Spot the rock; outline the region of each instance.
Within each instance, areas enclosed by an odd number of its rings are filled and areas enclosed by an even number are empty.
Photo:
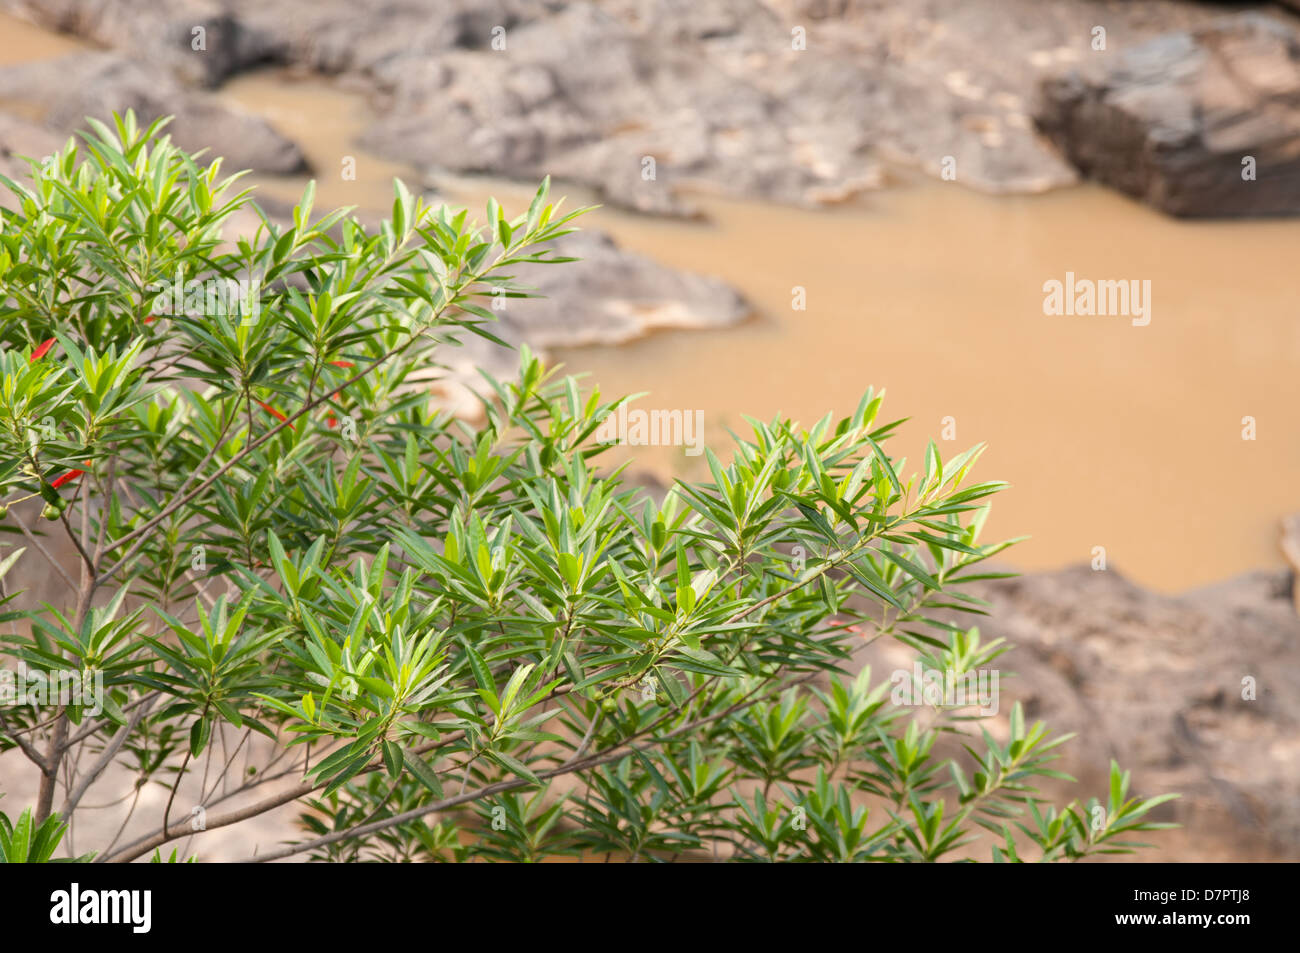
[[[0,155],[8,159],[17,159],[21,157],[40,158],[51,153],[55,149],[62,145],[63,139],[37,123],[0,111]]]
[[[484,328],[515,348],[524,343],[543,355],[548,348],[624,343],[663,329],[732,327],[750,315],[749,304],[722,280],[667,268],[642,256],[619,248],[611,238],[601,232],[582,230],[549,244],[557,255],[576,257],[581,260],[558,265],[533,264],[511,269],[517,283],[541,296],[526,299],[506,298],[488,305],[498,319]],[[447,370],[432,373],[425,379],[437,379],[436,388],[453,411],[472,418],[480,411],[474,394],[485,389],[478,367],[501,379],[515,379],[519,355],[469,332],[458,332],[462,347],[443,346],[435,357]]]
[[[1044,83],[1037,123],[1081,172],[1173,215],[1193,217],[1253,217],[1300,214],[1300,32],[1292,25],[1262,14],[1242,12],[1194,30],[1169,33],[1106,60],[1103,69],[1070,71]]]
[[[756,81],[763,69],[779,74],[801,55],[789,49],[788,32],[769,10],[732,2],[693,5],[661,1],[648,10],[631,4],[573,5],[508,31],[506,50],[454,51],[427,65],[418,51],[395,56],[373,74],[388,94],[384,117],[367,133],[366,145],[394,158],[458,172],[485,172],[532,179],[546,173],[590,187],[604,201],[649,214],[694,215],[697,209],[681,192],[688,187],[802,204],[836,200],[883,183],[880,165],[863,150],[869,140],[841,115],[828,124],[807,122],[808,102],[786,102]]]
[[[1034,130],[1029,103],[1041,77],[1064,60],[1087,52],[1096,10],[1075,0],[977,0],[959,4],[938,0],[770,0],[762,4],[725,0],[619,0],[530,11],[508,30],[506,49],[462,48],[432,54],[417,44],[372,63],[367,72],[387,94],[365,144],[393,158],[457,172],[481,172],[530,179],[546,173],[588,186],[604,201],[651,214],[692,215],[697,211],[687,196],[692,189],[806,205],[835,203],[886,184],[885,163],[909,164],[988,192],[1031,192],[1074,183],[1078,173]],[[1215,11],[1155,0],[1106,10],[1106,22],[1117,39],[1128,42],[1155,35],[1161,27],[1209,21]],[[526,70],[528,91],[517,89]]]
[[[1300,578],[1300,514],[1292,514],[1282,519],[1280,525],[1280,535],[1279,544],[1284,557],[1292,568],[1293,578]],[[1300,585],[1292,585],[1292,599],[1297,615],[1300,615]]]
[[[129,53],[136,61],[169,68],[187,82],[213,88],[232,75],[254,67],[283,60],[287,52],[281,39],[272,32],[257,28],[216,0],[151,0],[146,4],[129,0],[0,0],[0,7],[41,26],[83,37],[100,45]]]
[[[565,4],[554,0],[412,0],[366,6],[347,0],[279,0],[271,6],[256,0],[231,0],[230,6],[249,30],[266,34],[287,50],[286,58],[297,65],[326,74],[345,73],[371,75],[383,70],[390,61],[400,58],[410,65],[417,60],[427,60],[456,49],[490,49],[494,29],[511,30]]]
[[[1222,853],[1225,859],[1248,859],[1250,853],[1300,858],[1300,621],[1290,604],[1288,571],[1260,571],[1180,596],[1156,594],[1134,585],[1115,572],[1079,567],[972,586],[969,591],[990,601],[989,616],[978,621],[984,641],[1005,637],[1015,648],[995,664],[1001,670],[999,718],[1005,719],[1014,699],[1024,702],[1028,719],[1043,719],[1056,732],[1079,732],[1062,750],[1060,769],[1082,779],[1089,795],[1103,791],[1105,769],[1112,757],[1133,774],[1135,795],[1181,792],[1168,815],[1187,826],[1192,858]],[[862,653],[880,679],[912,657],[910,649],[881,640]]]
[[[483,173],[535,180],[545,173],[591,188],[605,202],[652,214],[697,215],[691,190],[809,205],[837,202],[886,184],[886,165],[906,164],[987,192],[1032,192],[1072,183],[1078,172],[1035,131],[1028,104],[1043,77],[1088,55],[1092,26],[1101,17],[1116,47],[1134,45],[1166,30],[1196,27],[1216,17],[1213,7],[1161,0],[1104,7],[1068,0],[608,0],[599,4],[543,0],[399,0],[371,7],[344,0],[165,0],[149,5],[117,0],[0,0],[0,5],[167,67],[192,82],[209,83],[268,60],[358,80],[372,88],[379,114],[364,143],[387,156],[438,172]],[[199,22],[209,23],[207,54],[191,51],[187,37]]]
[[[307,160],[297,145],[278,133],[263,119],[237,110],[206,95],[189,91],[166,73],[138,63],[116,53],[77,54],[55,60],[0,69],[0,100],[19,101],[39,114],[49,128],[67,135],[84,128],[86,116],[110,121],[112,112],[133,109],[144,123],[165,115],[176,116],[168,130],[176,143],[191,152],[203,148],[225,157],[225,168],[232,172],[244,169],[275,173],[294,173],[307,171]]]
[[[394,158],[456,172],[487,172],[532,180],[546,174],[589,186],[605,201],[644,212],[689,215],[695,211],[677,192],[692,181],[739,194],[751,189],[791,201],[803,200],[802,187],[821,178],[772,160],[773,153],[789,153],[785,132],[773,115],[775,104],[744,80],[729,76],[707,57],[631,27],[611,13],[591,5],[575,5],[507,32],[507,50],[457,51],[438,57],[436,71],[418,66],[423,54],[415,50],[388,60],[374,75],[390,93],[386,114],[366,135],[365,144]]]
[[[28,159],[40,159],[51,154],[63,144],[63,140],[37,124],[15,116],[0,112],[0,174],[20,184],[27,184],[29,173]],[[17,199],[6,187],[0,187],[0,207],[16,208]]]
[[[638,254],[621,249],[607,234],[585,229],[550,243],[557,255],[576,257],[577,261],[560,266],[533,264],[514,269],[519,283],[534,288],[540,297],[522,300],[511,298],[511,307],[500,313],[500,326],[518,332],[538,347],[559,346],[613,345],[628,342],[656,330],[675,328],[724,328],[741,322],[751,310],[740,294],[718,279],[668,268]]]

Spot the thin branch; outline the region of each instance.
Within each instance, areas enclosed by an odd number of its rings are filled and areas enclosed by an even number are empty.
[[[147,539],[147,534],[169,516],[187,504],[250,454],[318,406],[326,402],[357,381],[365,377],[381,365],[406,350],[422,335],[419,331],[411,334],[404,343],[397,345],[337,387],[304,404],[300,409],[251,442],[197,486],[185,493],[179,495],[152,519],[136,529],[115,540],[106,546],[106,551],[112,551],[135,540],[134,544],[112,569],[105,571],[104,576],[112,575],[133,556]]]
[[[71,747],[88,737],[97,733],[113,721],[110,719],[104,718],[84,727],[67,741],[67,746]],[[123,713],[130,711],[141,705],[146,703],[150,704],[161,695],[161,690],[155,690],[120,708]]]
[[[138,804],[140,794],[143,789],[143,785],[137,783],[131,805],[125,817],[105,851],[106,854],[111,851],[121,837],[132,817]]]
[[[46,761],[33,744],[23,737],[23,731],[14,732],[9,729],[7,721],[0,712],[0,728],[4,729],[5,736],[12,738],[25,755],[45,774],[47,767]],[[48,723],[57,722],[57,716]]]
[[[207,466],[225,444],[227,435],[238,416],[237,404],[232,414],[224,421],[212,445],[200,461],[191,471],[176,492],[176,496],[183,494],[193,481]],[[100,556],[107,551],[115,548],[136,535],[136,531],[132,531],[119,538],[106,547],[101,547]],[[168,515],[166,506],[156,518],[140,528],[141,535],[150,530]],[[123,558],[108,572],[103,575],[108,577],[114,574],[121,565],[125,564],[127,559]]]
[[[65,528],[66,534],[81,557],[83,562],[83,574],[93,577],[95,572],[95,565],[90,554],[86,551],[73,528],[68,520],[65,512],[60,512],[59,519]],[[87,502],[83,502],[83,523],[85,522]]]
[[[106,746],[100,756],[83,777],[74,789],[70,790],[60,810],[61,816],[68,819],[90,786],[111,763],[129,736],[137,727],[152,705],[154,699],[150,698],[149,703],[138,706],[127,725],[120,728]]]
[[[499,793],[534,784],[523,777],[498,782],[387,818],[341,831],[310,841],[286,846],[270,852],[241,859],[241,863],[264,862],[280,859],[328,845],[343,840],[361,836],[398,826],[421,817]],[[744,698],[720,712],[689,722],[654,740],[639,745],[629,739],[605,751],[576,762],[572,760],[554,769],[537,773],[536,778],[543,780],[599,766],[626,757],[631,751],[651,749],[658,744],[708,723],[728,716],[736,711],[754,704],[768,696],[764,695]]]
[[[17,513],[13,511],[12,516],[26,538],[45,558],[50,565],[64,581],[70,589],[76,590],[77,585],[51,553],[46,548],[40,540],[28,527]]]

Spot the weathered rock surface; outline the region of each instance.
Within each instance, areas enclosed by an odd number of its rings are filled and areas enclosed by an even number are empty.
[[[525,265],[512,270],[518,283],[540,296],[526,299],[504,298],[490,306],[498,319],[484,328],[516,349],[522,342],[544,355],[548,348],[624,343],[665,328],[724,328],[745,320],[751,308],[739,294],[721,280],[665,267],[643,256],[621,249],[605,233],[583,230],[553,242],[555,254],[575,257],[580,260],[560,265]],[[501,379],[515,378],[519,360],[516,350],[504,348],[469,332],[458,334],[462,347],[443,347],[436,356],[446,369],[428,375],[452,411],[473,417],[480,412],[475,392],[485,393],[485,384],[476,369],[482,369]]]
[[[1061,769],[1079,777],[1088,795],[1104,792],[1104,773],[1112,757],[1133,773],[1135,795],[1182,792],[1165,816],[1186,825],[1191,857],[1250,859],[1259,856],[1300,857],[1300,621],[1290,601],[1291,572],[1261,571],[1176,597],[1152,593],[1129,582],[1117,573],[1080,567],[986,584],[976,593],[991,601],[990,617],[978,620],[983,639],[1005,638],[1016,647],[995,665],[1019,677],[1000,679],[1000,718],[1005,719],[1013,700],[1022,700],[1028,717],[1044,719],[1055,732],[1079,732],[1062,750]],[[897,667],[910,667],[911,650],[882,640],[863,652],[881,678]]]
[[[30,170],[27,159],[40,159],[50,154],[62,144],[62,139],[40,125],[0,111],[0,174],[20,184],[26,184]],[[16,208],[16,200],[8,188],[0,188],[0,206]]]
[[[1162,0],[1130,5],[1063,0],[613,0],[599,4],[544,0],[404,0],[371,7],[341,0],[163,0],[147,5],[117,0],[0,0],[1,7],[169,66],[187,80],[209,84],[242,69],[271,61],[360,78],[374,89],[379,116],[365,143],[389,156],[437,171],[480,172],[532,179],[548,173],[590,187],[607,202],[655,214],[691,214],[689,188],[796,203],[831,203],[886,183],[888,164],[898,162],[953,176],[958,184],[991,191],[1038,191],[1075,181],[1078,172],[1034,130],[1030,103],[1042,79],[1096,54],[1090,48],[1093,26],[1105,25],[1112,50],[1126,49],[1168,31],[1208,24],[1223,8]],[[206,52],[191,49],[193,28],[208,23]]]
[[[1203,5],[1161,2],[1104,6],[1070,0],[795,0],[687,2],[683,0],[620,0],[604,3],[481,4],[477,17],[439,23],[429,43],[370,44],[348,69],[372,79],[385,95],[366,144],[397,159],[458,172],[488,172],[532,179],[545,172],[592,187],[605,201],[646,212],[690,215],[694,210],[683,192],[692,188],[801,204],[831,203],[885,184],[890,161],[919,166],[937,175],[948,165],[960,184],[990,191],[1037,191],[1076,181],[1077,173],[1033,128],[1029,103],[1042,75],[1090,53],[1091,29],[1104,21],[1114,44],[1131,44],[1170,29],[1209,21],[1216,11]],[[492,24],[505,27],[505,49],[492,48]]]
[[[574,5],[506,32],[506,50],[451,51],[428,64],[417,50],[404,50],[376,65],[370,73],[388,94],[387,117],[378,121],[365,140],[371,147],[404,160],[458,171],[489,171],[530,179],[544,172],[593,187],[604,200],[645,212],[687,214],[693,211],[678,191],[685,184],[794,202],[815,201],[820,190],[842,194],[881,183],[878,163],[859,151],[866,139],[847,122],[848,137],[823,137],[788,105],[754,84],[744,61],[767,55],[773,72],[805,63],[804,53],[789,50],[789,33],[770,12],[754,5],[715,4],[705,8],[711,17],[688,17],[673,4],[657,4],[638,25],[620,5]],[[734,47],[724,56],[709,54],[714,45]]]
[[[278,34],[252,24],[217,0],[57,0],[5,0],[3,8],[38,24],[85,38],[101,46],[122,50],[138,61],[170,69],[189,83],[213,88],[231,75],[267,63],[283,61],[287,52]]]
[[[165,70],[139,63],[117,53],[81,54],[0,69],[0,103],[20,107],[26,113],[38,115],[50,129],[68,135],[83,128],[86,116],[107,120],[113,111],[133,109],[145,123],[166,114],[176,116],[168,130],[175,142],[188,150],[208,149],[210,155],[224,155],[229,170],[249,169],[277,173],[305,172],[308,164],[301,150],[261,118],[239,111],[207,95],[186,89]]]
[[[1169,33],[1098,63],[1090,70],[1074,70],[1044,83],[1037,124],[1084,173],[1176,216],[1263,216],[1300,214],[1300,32],[1293,24],[1259,14],[1245,12],[1194,30]]]

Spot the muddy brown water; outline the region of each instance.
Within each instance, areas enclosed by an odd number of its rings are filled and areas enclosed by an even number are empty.
[[[989,444],[977,475],[1013,484],[996,502],[988,537],[1032,536],[1007,555],[1021,569],[1046,569],[1092,560],[1103,546],[1108,566],[1159,590],[1179,590],[1279,562],[1277,520],[1300,507],[1300,332],[1293,278],[1300,255],[1300,225],[1293,222],[1178,222],[1096,186],[1084,186],[1037,196],[985,197],[953,183],[915,181],[823,211],[700,196],[708,223],[661,220],[601,208],[586,221],[667,265],[719,275],[754,304],[754,318],[732,330],[664,332],[625,346],[562,350],[551,355],[610,393],[648,391],[638,407],[704,411],[706,445],[725,455],[729,428],[744,432],[743,413],[766,419],[780,412],[810,423],[828,411],[848,415],[867,386],[887,389],[886,415],[909,418],[894,444],[913,461],[933,436],[945,457],[979,441]],[[219,95],[263,117],[301,144],[318,172],[317,209],[344,204],[381,212],[390,204],[393,175],[417,181],[414,171],[367,154],[353,144],[366,119],[366,99],[331,82],[274,72],[248,74],[229,82]],[[1079,279],[1150,281],[1149,324],[1137,327],[1130,316],[1045,315],[1043,284],[1069,274]],[[0,63],[67,53],[76,43],[1,17]],[[447,200],[481,205],[489,191],[516,211],[531,197],[531,185],[460,180],[442,182]],[[704,476],[704,461],[675,447],[620,448],[662,476]],[[259,188],[281,199],[298,196],[307,178],[253,177]],[[356,159],[355,181],[341,174],[344,156]],[[806,311],[792,307],[796,287],[806,294]],[[1255,440],[1242,439],[1253,420]]]

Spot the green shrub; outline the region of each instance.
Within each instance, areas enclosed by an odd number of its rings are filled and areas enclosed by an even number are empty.
[[[0,812],[0,864],[32,863],[87,862],[92,858],[88,855],[77,858],[57,858],[53,856],[65,834],[67,825],[56,816],[48,816],[39,824],[34,823],[32,808],[27,808],[21,813],[16,824],[12,823],[4,812]]]
[[[146,819],[150,833],[91,844],[102,860],[135,860],[188,836],[200,854],[209,832],[297,800],[304,812],[298,841],[258,851],[258,859],[537,860],[567,854],[655,861],[694,856],[763,860],[931,860],[988,851],[970,841],[991,829],[994,859],[1067,858],[1124,847],[1123,834],[1156,828],[1116,768],[1107,803],[1052,809],[1037,796],[1062,740],[1013,709],[1005,742],[975,730],[968,706],[899,707],[852,655],[865,636],[900,639],[932,670],[973,673],[1006,650],[951,619],[980,605],[962,586],[992,576],[980,564],[1003,548],[977,539],[997,483],[967,482],[979,448],[943,462],[932,443],[915,477],[882,448],[896,424],[879,420],[881,398],[869,391],[851,417],[802,429],[784,418],[761,423],[721,461],[710,452],[711,482],[677,485],[660,500],[623,482],[592,434],[618,405],[546,370],[525,350],[516,383],[487,382],[486,422],[476,430],[443,414],[412,376],[459,334],[489,334],[485,296],[526,296],[509,275],[522,262],[563,261],[544,246],[570,229],[543,185],[527,214],[508,222],[493,202],[483,228],[397,188],[391,219],[372,232],[341,210],[313,219],[310,188],[286,227],[269,221],[215,162],[204,167],[128,114],[34,165],[31,186],[5,180],[18,208],[4,212],[0,249],[0,495],[7,503],[8,570],[35,560],[67,589],[61,603],[40,605],[9,591],[3,651],[29,671],[74,674],[103,691],[0,709],[3,748],[19,747],[40,780],[37,802],[18,827],[44,831],[104,800],[134,811],[144,785],[164,785],[167,806]],[[233,242],[222,238],[240,211],[261,222]],[[256,735],[269,755],[247,770]]]

